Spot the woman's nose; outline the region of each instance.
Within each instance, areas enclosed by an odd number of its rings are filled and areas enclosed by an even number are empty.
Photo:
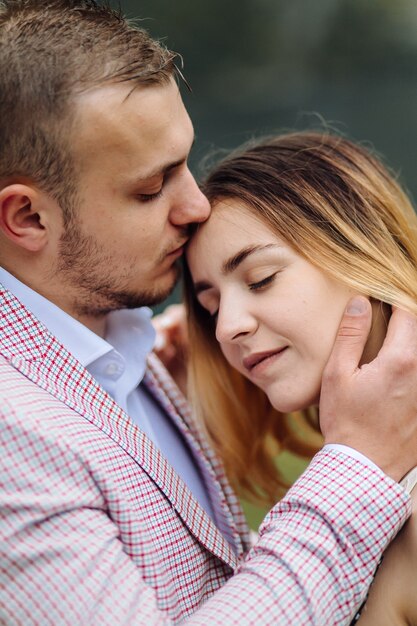
[[[230,303],[229,305],[223,306],[220,305],[217,318],[216,331],[216,338],[219,343],[231,343],[236,342],[240,339],[253,333],[257,327],[257,323],[255,317],[249,312],[235,304]]]

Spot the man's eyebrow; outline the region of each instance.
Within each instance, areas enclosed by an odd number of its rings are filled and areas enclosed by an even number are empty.
[[[225,275],[229,274],[235,270],[247,257],[253,254],[263,250],[277,247],[282,247],[277,244],[270,244],[249,246],[241,250],[237,253],[225,261],[222,266],[222,273]]]
[[[140,176],[138,182],[146,181],[153,178],[157,176],[163,176],[170,172],[170,171],[183,164],[187,161],[190,152],[195,142],[195,138],[193,138],[193,141],[190,147],[190,151],[182,158],[176,161],[165,164],[166,165],[159,166],[153,170],[145,173]]]
[[[249,246],[243,249],[225,261],[222,266],[222,273],[225,275],[229,274],[235,270],[246,258],[252,254],[268,249],[281,247],[280,245],[271,243],[271,244]],[[196,297],[203,291],[210,289],[212,285],[205,281],[199,281],[194,284],[194,290]]]

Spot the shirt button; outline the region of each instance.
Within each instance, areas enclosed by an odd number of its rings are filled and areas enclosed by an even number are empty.
[[[120,368],[118,364],[113,362],[108,364],[105,369],[105,373],[110,376],[114,375],[120,372]]]

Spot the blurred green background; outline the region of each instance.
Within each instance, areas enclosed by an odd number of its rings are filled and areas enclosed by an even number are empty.
[[[417,189],[414,172],[417,148],[417,0],[120,0],[121,9],[129,16],[142,19],[140,24],[172,49],[181,53],[184,59],[184,72],[193,89],[193,94],[183,93],[197,132],[197,141],[192,157],[192,166],[212,147],[234,147],[252,135],[315,125],[322,118],[352,138],[369,141],[383,154],[415,196]]]
[[[184,73],[193,90],[191,95],[183,88],[184,98],[196,129],[196,143],[190,159],[191,167],[198,177],[198,165],[204,155],[218,148],[233,148],[252,136],[287,130],[317,127],[323,121],[348,136],[374,147],[395,171],[412,196],[417,197],[417,180],[415,174],[417,150],[417,0],[122,0],[115,3],[130,17],[140,19],[139,25],[184,57]],[[304,466],[295,459],[288,457],[281,460],[287,476],[294,477]],[[262,510],[247,506],[250,523],[255,527],[262,516]],[[169,300],[179,299],[179,288]]]
[[[191,167],[198,177],[198,166],[203,156],[217,148],[233,148],[252,136],[285,130],[317,127],[322,120],[351,138],[368,143],[378,151],[392,167],[411,194],[417,196],[415,169],[417,150],[417,0],[121,0],[113,5],[120,5],[123,11],[172,49],[182,54],[184,61],[184,73],[193,90],[190,94],[183,88],[184,99],[195,125],[196,143],[190,159]],[[179,299],[179,289],[171,299]]]

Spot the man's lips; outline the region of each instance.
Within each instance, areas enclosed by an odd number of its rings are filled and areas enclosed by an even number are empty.
[[[187,240],[185,240],[185,241],[167,254],[167,256],[176,255],[180,255],[183,253],[185,244]]]
[[[263,352],[254,353],[247,357],[243,359],[242,363],[246,370],[250,372],[258,365],[270,357],[278,355],[282,353],[288,346],[284,346],[274,350]]]

